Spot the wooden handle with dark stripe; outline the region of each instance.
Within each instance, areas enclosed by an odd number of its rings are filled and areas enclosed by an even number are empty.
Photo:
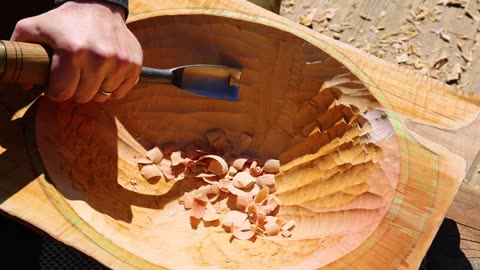
[[[50,59],[47,51],[43,46],[36,44],[11,41],[2,41],[0,43],[0,82],[7,83],[15,83],[39,85],[46,84],[48,81],[50,65]]]

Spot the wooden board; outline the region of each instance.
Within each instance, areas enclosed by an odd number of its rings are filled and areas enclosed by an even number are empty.
[[[215,1],[207,3],[203,1],[141,1],[132,3],[131,23],[145,19],[155,15],[198,14],[198,9],[188,10],[167,10],[149,14],[148,11],[164,8],[195,8],[202,7],[239,10],[248,14],[257,14],[258,23],[268,23],[260,18],[269,18],[268,24],[272,24],[285,30],[297,29],[296,35],[334,56],[364,82],[377,98],[384,96],[383,105],[388,105],[389,118],[395,117],[399,112],[399,124],[406,120],[418,126],[408,126],[409,131],[414,131],[424,137],[413,135],[417,142],[409,143],[413,151],[426,156],[433,154],[416,147],[419,142],[432,151],[439,161],[443,159],[462,163],[456,155],[463,157],[467,166],[471,164],[478,149],[474,146],[470,149],[446,149],[432,144],[431,141],[447,141],[456,136],[455,132],[440,133],[436,136],[438,129],[428,130],[428,126],[435,126],[445,130],[459,128],[478,131],[479,97],[465,95],[446,86],[416,75],[415,73],[388,64],[343,44],[298,28],[294,23],[262,10],[246,2]],[[81,221],[72,216],[71,206],[64,203],[58,193],[50,192],[55,189],[45,180],[44,175],[36,174],[31,165],[24,142],[22,122],[28,122],[32,119],[22,118],[25,107],[31,100],[28,95],[13,88],[2,88],[2,119],[7,131],[2,137],[1,157],[4,161],[1,167],[2,209],[40,228],[58,239],[81,250],[113,268],[129,269],[146,267],[148,263],[137,260],[136,266],[131,264],[133,257],[127,254],[111,252],[111,245],[105,245],[101,237],[96,237],[94,230],[90,226],[81,225]],[[374,262],[381,266],[389,265],[401,269],[416,268],[428,247],[459,185],[462,166],[453,166],[449,175],[441,175],[442,182],[432,178],[437,186],[436,193],[432,194],[433,190],[415,186],[415,179],[408,179],[401,187],[408,192],[399,196],[372,241],[382,239],[385,245],[397,243],[399,237],[405,240],[405,250],[400,251],[405,257],[396,257],[392,254],[382,254],[386,251],[379,246],[374,247],[384,251],[379,253],[365,252],[369,247],[363,247],[329,266],[333,268],[346,267],[355,262],[355,268],[375,267]],[[432,208],[423,225],[431,230],[425,231],[403,219],[409,216],[414,217],[423,211],[416,207],[429,202]],[[207,10],[206,14],[217,16],[224,14],[241,17],[241,14]],[[404,96],[418,94],[405,105],[402,100],[395,100],[394,95]],[[433,97],[435,101],[431,104],[421,103],[427,88],[429,97]],[[395,229],[398,225],[409,223],[405,231]],[[473,140],[478,137],[473,133],[467,132],[467,139]],[[459,107],[445,108],[453,99]],[[416,166],[413,162],[411,170],[421,170],[422,166]],[[411,209],[402,207],[401,200],[407,202]],[[399,260],[388,261],[391,255]],[[386,260],[378,260],[379,254]],[[395,218],[399,211],[401,219]],[[411,245],[413,238],[416,245]]]

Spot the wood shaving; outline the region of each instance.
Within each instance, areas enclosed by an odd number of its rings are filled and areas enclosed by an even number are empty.
[[[447,42],[450,42],[451,38],[446,31],[442,31],[440,34],[441,39]]]
[[[275,174],[279,172],[280,168],[280,161],[277,159],[267,159],[264,164],[264,171],[267,173]]]
[[[197,219],[202,219],[205,215],[206,211],[206,207],[208,203],[208,201],[198,197],[194,197],[193,199],[193,203],[192,207],[190,211],[190,216]]]
[[[153,161],[151,159],[147,158],[141,158],[136,161],[138,165],[142,165],[153,164]]]
[[[242,157],[238,157],[240,158],[235,158],[231,161],[230,165],[238,171],[239,170],[243,170],[244,167],[248,160],[248,158]]]
[[[470,18],[477,22],[480,21],[480,17],[474,15],[472,11],[467,8],[466,10],[465,8],[465,15]]]
[[[328,8],[323,11],[320,12],[319,11],[313,21],[321,23],[323,22],[327,22],[333,19],[335,16],[338,10],[339,9],[332,8]]]
[[[178,144],[170,142],[161,147],[155,147],[147,151],[148,158],[139,158],[137,162],[141,174],[148,180],[159,178],[179,181],[189,179],[202,183],[198,188],[183,194],[179,201],[189,213],[191,220],[201,220],[208,222],[220,221],[226,231],[231,233],[236,238],[242,240],[250,239],[255,236],[270,236],[291,237],[291,231],[294,226],[284,226],[295,222],[291,221],[285,221],[274,216],[281,204],[279,199],[274,193],[276,189],[275,174],[280,171],[280,161],[276,159],[262,159],[237,156],[246,150],[252,142],[252,136],[242,134],[236,147],[225,147],[230,145],[223,130],[215,129],[206,134],[208,146],[198,142],[187,144],[183,149]],[[220,203],[220,198],[226,198],[234,204],[233,209],[231,204]]]
[[[458,81],[460,78],[460,76],[463,71],[460,65],[460,63],[457,63],[448,71],[447,76],[447,81],[448,83],[452,83]]]
[[[449,50],[447,47],[443,47],[445,48],[442,48],[438,57],[435,61],[433,65],[433,66],[435,69],[439,69],[441,68],[448,62]]]
[[[467,0],[441,0],[437,2],[437,5],[440,5],[454,7],[464,8],[466,6],[467,2]]]
[[[240,172],[233,177],[232,183],[235,187],[241,189],[245,189],[251,187],[255,182],[255,177],[254,177],[250,174],[251,173],[246,171],[244,172]]]
[[[149,164],[141,167],[140,172],[143,177],[148,180],[153,180],[157,178],[160,179],[162,175],[162,173],[158,167],[154,164]]]
[[[318,11],[318,8],[314,8],[310,10],[306,16],[301,16],[300,19],[300,24],[305,25],[303,26],[311,27],[314,19],[317,15]]]
[[[344,32],[343,31],[343,29],[341,25],[339,24],[329,24],[328,29],[333,32],[340,33]]]
[[[199,157],[198,161],[204,160],[208,162],[208,166],[206,169],[207,171],[219,176],[224,176],[228,171],[229,166],[228,165],[226,161],[221,157],[217,155],[207,155]]]
[[[216,129],[211,131],[206,134],[207,139],[210,146],[214,146],[216,141],[218,140],[222,140],[224,141],[226,137],[225,132],[221,129]]]
[[[233,149],[232,152],[233,154],[238,155],[243,154],[248,148],[251,144],[252,142],[252,137],[249,135],[245,134],[241,134],[239,140],[239,141]]]
[[[464,60],[468,62],[472,62],[473,60],[473,51],[471,50],[467,50],[469,51],[463,51],[461,55]]]
[[[409,61],[409,57],[408,54],[404,53],[405,54],[398,55],[396,58],[397,63],[405,63]]]
[[[155,147],[153,148],[147,152],[147,158],[151,160],[153,163],[158,165],[161,161],[163,158],[163,154],[161,150],[157,147]]]
[[[182,151],[174,151],[173,153],[172,151],[170,158],[171,162],[171,166],[176,166],[180,164],[184,161],[184,158],[182,156]]]
[[[371,17],[363,13],[361,13],[359,14],[360,18],[362,18],[363,20],[370,21],[373,19]]]

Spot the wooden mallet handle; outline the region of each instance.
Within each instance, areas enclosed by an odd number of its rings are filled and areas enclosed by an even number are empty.
[[[38,85],[43,85],[48,82],[50,65],[50,58],[46,49],[42,45],[37,44],[0,40],[0,82],[5,83],[14,83]]]

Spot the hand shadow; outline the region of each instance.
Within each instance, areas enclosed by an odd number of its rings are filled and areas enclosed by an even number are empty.
[[[25,119],[21,117],[21,110],[36,99],[41,94],[41,88],[36,87],[29,91],[25,91],[18,85],[8,85],[0,84],[0,179],[0,186],[2,190],[0,193],[0,205],[39,176],[35,173],[30,162],[30,159],[26,145],[25,128]]]
[[[129,164],[119,156],[118,149],[120,144],[129,144],[119,135],[115,115],[107,112],[103,109],[102,105],[94,102],[83,104],[76,104],[72,102],[57,103],[43,97],[35,103],[35,107],[30,111],[34,116],[35,127],[31,133],[35,133],[35,147],[39,151],[31,158],[37,162],[36,170],[40,173],[45,173],[48,180],[54,185],[54,189],[46,187],[46,192],[59,192],[62,197],[70,201],[84,201],[97,212],[107,215],[117,221],[131,223],[133,217],[132,206],[151,209],[162,209],[166,204],[179,198],[185,192],[195,187],[187,181],[177,184],[166,194],[160,195],[146,195],[125,188],[119,184],[119,178],[130,178],[134,181],[136,175],[140,176],[136,164]],[[123,158],[130,159],[133,152],[123,153]],[[76,213],[80,218],[83,214],[88,215],[88,213]],[[126,151],[124,146],[121,151]]]

